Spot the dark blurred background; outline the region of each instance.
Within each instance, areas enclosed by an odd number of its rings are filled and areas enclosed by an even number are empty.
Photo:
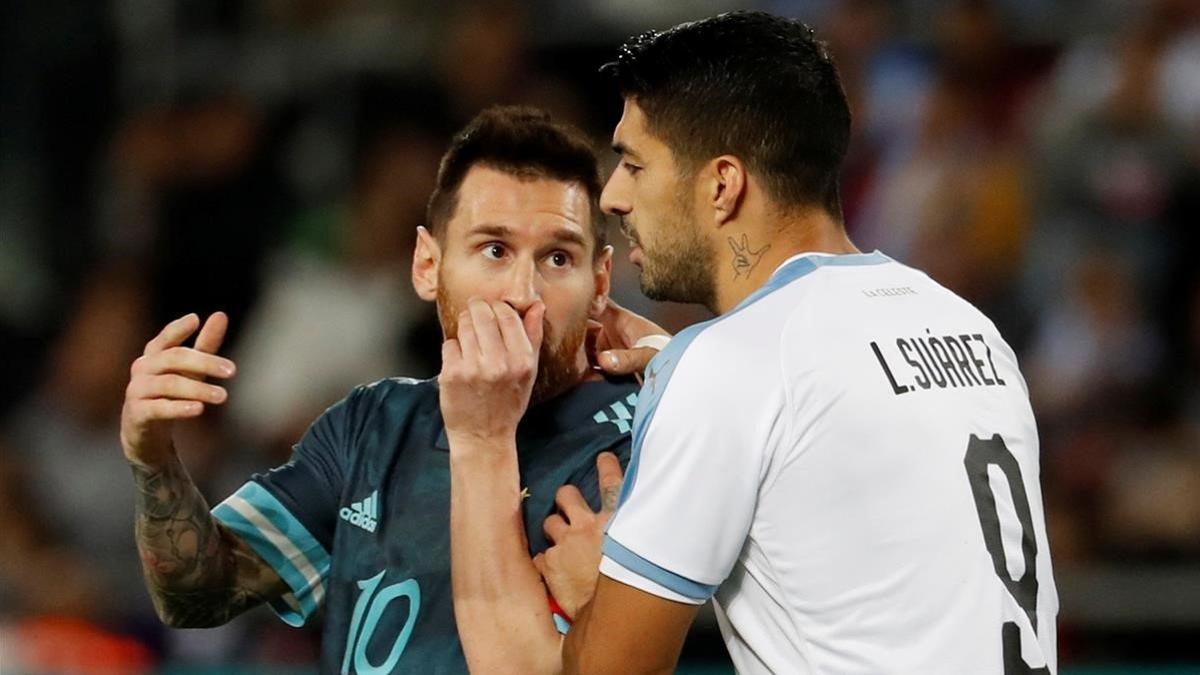
[[[132,537],[132,487],[118,441],[117,422],[130,362],[159,325],[187,312],[227,311],[234,329],[225,350],[240,363],[228,406],[185,428],[179,445],[188,468],[215,504],[251,473],[281,462],[308,422],[355,384],[393,375],[435,375],[440,337],[433,311],[414,296],[408,280],[409,256],[440,154],[452,132],[488,103],[540,105],[591,133],[604,156],[621,101],[595,72],[626,35],[726,10],[754,7],[804,19],[817,28],[837,57],[856,119],[843,185],[848,228],[857,244],[918,266],[989,313],[1021,356],[1042,431],[1042,481],[1061,604],[1059,639],[1062,673],[1200,672],[1200,284],[1194,258],[1200,202],[1200,3],[1184,0],[760,0],[554,0],[427,3],[413,0],[6,0],[0,4],[0,672],[312,672],[319,631],[289,629],[262,610],[213,631],[168,631],[159,627],[143,589]],[[675,330],[705,315],[693,308],[647,303],[619,244],[614,297]],[[703,618],[688,643],[685,672],[726,672],[727,662],[712,618]]]

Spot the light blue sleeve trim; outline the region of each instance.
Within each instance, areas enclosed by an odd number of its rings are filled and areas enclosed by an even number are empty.
[[[609,535],[604,535],[603,554],[629,571],[687,598],[700,602],[708,601],[717,590],[718,585],[706,585],[684,577],[662,567],[642,557],[620,544]]]
[[[764,285],[747,297],[728,313],[691,326],[678,333],[650,362],[645,371],[632,425],[631,444],[631,458],[626,471],[618,504],[625,504],[637,484],[644,440],[660,401],[675,370],[690,345],[705,329],[734,315],[776,291],[822,267],[863,266],[886,264],[895,261],[878,251],[870,253],[821,256],[809,255],[795,257],[776,270]],[[615,518],[609,521],[610,527]]]
[[[244,541],[275,570],[291,589],[290,593],[268,603],[286,624],[299,627],[314,615],[324,600],[325,582],[329,575],[330,559],[328,552],[277,498],[256,482],[251,481],[213,509],[213,516]]]
[[[571,626],[564,618],[557,614],[552,614],[556,630],[562,635],[566,635],[569,631]]]

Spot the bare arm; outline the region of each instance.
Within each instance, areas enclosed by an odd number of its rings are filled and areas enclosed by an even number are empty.
[[[225,529],[210,515],[207,504],[178,459],[170,435],[174,421],[199,416],[207,405],[222,404],[227,396],[224,388],[202,382],[207,377],[229,378],[234,374],[233,362],[214,355],[224,338],[228,320],[223,313],[211,315],[191,348],[180,346],[199,328],[199,319],[194,313],[173,322],[147,344],[143,356],[133,363],[121,421],[121,439],[126,458],[132,466],[135,486],[135,533],[147,586],[160,619],[173,627],[205,627],[223,624],[237,614],[262,601],[283,595],[289,589],[279,576],[240,539]]]
[[[451,542],[455,616],[471,672],[488,673],[554,673],[560,668],[560,637],[555,629],[546,598],[546,591],[529,555],[521,511],[521,495],[514,451],[507,458],[451,460]]]
[[[600,574],[593,599],[576,619],[563,647],[563,672],[569,674],[582,673],[587,675],[612,674],[631,675],[673,672],[688,630],[700,606],[663,599]]]
[[[460,638],[470,670],[481,673],[556,673],[560,665],[560,637],[554,629],[543,584],[531,560],[523,527],[521,490],[515,436],[518,423],[525,412],[536,372],[543,312],[538,306],[527,311],[524,320],[507,304],[472,300],[458,319],[458,335],[443,345],[443,370],[439,377],[440,402],[451,453],[451,553],[454,608]]]

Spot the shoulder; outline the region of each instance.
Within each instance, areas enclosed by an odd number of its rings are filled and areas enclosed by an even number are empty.
[[[401,377],[390,377],[357,386],[344,398],[330,407],[323,416],[345,425],[348,430],[361,429],[372,424],[389,424],[431,405],[436,407],[438,398],[436,382],[432,379],[423,380]]]
[[[355,387],[347,398],[366,404],[409,404],[432,398],[437,399],[437,387],[436,380],[430,379],[421,380],[407,377],[389,377]]]

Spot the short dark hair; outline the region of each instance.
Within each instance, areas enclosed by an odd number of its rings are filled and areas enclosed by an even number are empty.
[[[599,255],[607,243],[606,221],[599,204],[602,186],[596,153],[586,136],[572,127],[554,121],[548,113],[534,108],[513,106],[494,106],[484,110],[455,135],[440,164],[435,187],[427,207],[427,222],[435,236],[441,237],[457,206],[459,188],[471,168],[478,165],[498,170],[524,180],[546,179],[582,185],[586,189],[591,215],[591,226],[595,243],[594,255]]]
[[[622,96],[632,100],[644,111],[650,131],[666,142],[684,169],[690,172],[701,163],[722,154],[732,154],[743,160],[763,181],[769,196],[784,208],[817,204],[841,219],[838,177],[850,136],[850,111],[837,71],[825,45],[816,39],[812,29],[800,22],[760,12],[731,12],[658,32],[653,31],[631,38],[620,48],[617,60],[604,65],[600,71],[613,77]]]

